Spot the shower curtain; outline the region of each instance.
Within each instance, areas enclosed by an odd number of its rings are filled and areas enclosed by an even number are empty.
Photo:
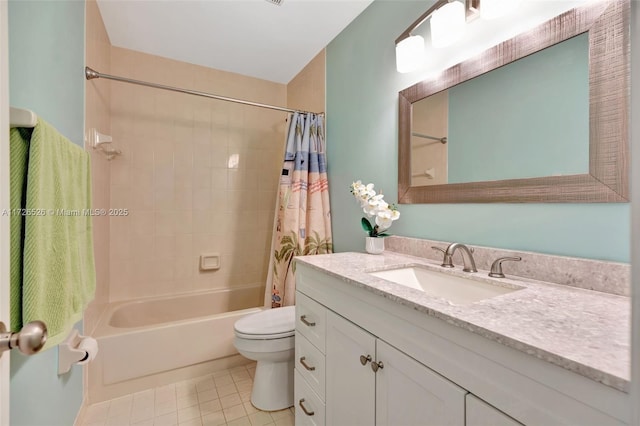
[[[332,253],[330,210],[326,164],[323,115],[294,113],[289,118],[284,164],[281,173],[269,272],[266,297],[270,299],[272,308],[293,305],[295,301],[295,284],[293,258],[298,255],[308,255]]]

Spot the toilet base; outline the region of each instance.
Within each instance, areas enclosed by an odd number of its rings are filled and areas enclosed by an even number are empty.
[[[251,397],[251,402],[254,407],[264,411],[275,411],[284,409],[294,405],[294,359],[281,362],[257,361]]]

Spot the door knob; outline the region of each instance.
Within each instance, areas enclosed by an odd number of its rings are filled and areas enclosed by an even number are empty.
[[[377,372],[379,368],[380,369],[383,369],[384,367],[384,365],[382,361],[377,361],[379,362],[373,362],[371,363],[371,367],[374,372]]]
[[[369,362],[373,361],[371,355],[360,355],[359,360],[360,358],[360,363],[364,366]]]
[[[23,354],[30,355],[34,354],[40,351],[46,342],[48,334],[46,324],[41,321],[34,321],[25,324],[19,332],[7,332],[5,324],[0,321],[0,356],[4,351],[13,349],[17,347]]]

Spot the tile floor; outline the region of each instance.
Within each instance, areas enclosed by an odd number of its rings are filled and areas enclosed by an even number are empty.
[[[294,412],[292,408],[274,412],[264,412],[253,407],[250,402],[250,397],[255,369],[255,363],[224,370],[195,379],[180,382],[128,395],[115,399],[91,405],[87,408],[82,426],[123,426],[127,425],[146,426],[212,426],[227,425],[231,426],[258,425],[287,426],[294,425]]]

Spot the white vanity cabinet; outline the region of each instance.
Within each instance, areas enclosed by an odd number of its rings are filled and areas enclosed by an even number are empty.
[[[390,425],[431,425],[464,426],[464,419],[466,391],[440,376],[396,349],[330,310],[327,314],[327,342],[326,418],[329,425]]]
[[[296,336],[296,423],[300,425],[344,425],[357,426],[386,425],[393,426],[404,425],[465,426],[465,399],[466,391],[349,321],[298,293],[297,300],[301,307],[296,315],[299,319],[303,314],[309,325],[303,323]],[[312,332],[315,337],[321,320],[324,325],[326,317],[326,325],[320,326],[325,334],[325,357],[305,336]],[[309,306],[315,309],[315,315],[308,315]]]
[[[466,426],[578,425],[582,426],[627,425],[628,394],[616,390],[488,339],[404,305],[401,300],[393,300],[334,274],[318,270],[299,261],[296,268],[296,330],[295,397],[297,425],[447,425]]]

